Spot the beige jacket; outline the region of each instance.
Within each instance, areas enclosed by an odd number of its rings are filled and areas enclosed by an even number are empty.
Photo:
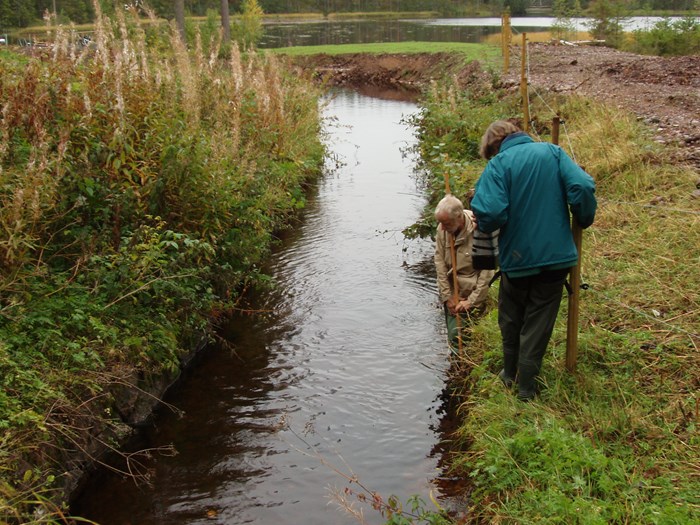
[[[456,262],[460,300],[468,300],[471,305],[477,308],[483,307],[488,295],[488,284],[496,272],[492,270],[475,270],[472,265],[471,255],[473,238],[473,233],[475,226],[472,212],[465,210],[465,227],[460,231],[455,240]],[[437,225],[435,262],[440,299],[443,303],[453,296],[452,260],[450,242],[451,235],[444,231],[441,225]]]

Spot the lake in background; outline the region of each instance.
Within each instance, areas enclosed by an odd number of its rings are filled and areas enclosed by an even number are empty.
[[[290,22],[265,24],[263,37],[260,43],[260,48],[271,48],[297,46],[419,41],[479,43],[489,35],[501,33],[501,19],[495,16],[485,18],[467,18],[368,20]],[[551,17],[512,17],[511,26],[515,33],[547,31],[556,20]],[[662,17],[631,17],[625,20],[624,27],[629,31],[645,28],[652,28]],[[586,31],[590,25],[591,18],[576,19],[575,27],[579,31]]]

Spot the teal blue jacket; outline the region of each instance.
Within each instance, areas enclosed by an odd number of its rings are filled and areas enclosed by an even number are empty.
[[[569,210],[584,229],[593,223],[597,206],[594,180],[559,147],[545,142],[535,142],[528,134],[520,132],[508,136],[502,143],[498,154],[489,161],[476,185],[471,207],[477,219],[479,230],[489,233],[499,229],[500,268],[505,273],[527,274],[549,267],[564,268],[577,264],[578,256],[571,231]]]

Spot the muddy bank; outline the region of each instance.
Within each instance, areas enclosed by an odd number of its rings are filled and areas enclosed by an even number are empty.
[[[601,47],[531,44],[529,48],[529,81],[534,88],[546,92],[583,95],[630,111],[648,124],[658,142],[678,148],[674,155],[674,160],[693,165],[700,171],[700,56],[659,57],[638,55]],[[519,83],[519,72],[512,69],[503,80],[505,86],[513,88]]]
[[[184,372],[196,364],[208,339],[204,336],[189,352],[181,357],[181,367],[176,371],[147,376],[130,367],[123,367],[103,376],[103,390],[107,395],[96,398],[84,405],[85,413],[72,414],[71,425],[84,431],[71,436],[66,435],[65,448],[56,451],[52,461],[60,465],[63,472],[61,487],[63,501],[70,501],[81,492],[99,466],[104,464],[119,465],[112,468],[122,469],[125,477],[132,476],[139,482],[146,481],[148,475],[139,468],[139,453],[128,455],[121,451],[136,436],[140,430],[151,423],[156,410],[164,405],[163,400],[167,392],[179,382]],[[111,412],[116,416],[108,422],[99,414]]]
[[[487,83],[490,78],[478,62],[465,63],[463,56],[453,53],[420,53],[416,54],[361,54],[329,55],[325,54],[299,57],[294,58],[294,64],[312,76],[314,80],[330,87],[342,87],[356,90],[366,94],[380,95],[384,98],[402,98],[406,100],[416,100],[432,81],[450,76],[454,77],[461,86],[476,83]]]

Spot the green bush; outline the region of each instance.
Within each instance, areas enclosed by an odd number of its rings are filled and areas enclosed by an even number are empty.
[[[623,23],[625,19],[627,11],[627,5],[621,0],[594,0],[589,7],[589,15],[591,19],[589,26],[590,32],[595,39],[605,40],[607,46],[618,48],[623,43],[624,37],[624,30]]]
[[[679,20],[673,20],[666,18],[659,21],[650,29],[638,29],[633,32],[633,42],[628,46],[630,50],[636,53],[661,56],[678,55],[692,55],[700,53],[700,22],[694,17],[686,17]]]
[[[498,94],[497,90],[487,91],[480,89],[462,89],[453,82],[447,81],[433,84],[421,102],[423,110],[410,119],[418,139],[416,147],[419,167],[432,202],[436,202],[444,192],[445,186],[444,178],[448,178],[452,193],[461,198],[472,188],[484,164],[479,155],[480,142],[484,131],[491,122],[500,118],[509,118],[516,105],[515,99]],[[406,228],[403,233],[409,237],[433,235],[436,225],[431,211],[427,210],[420,222]]]

